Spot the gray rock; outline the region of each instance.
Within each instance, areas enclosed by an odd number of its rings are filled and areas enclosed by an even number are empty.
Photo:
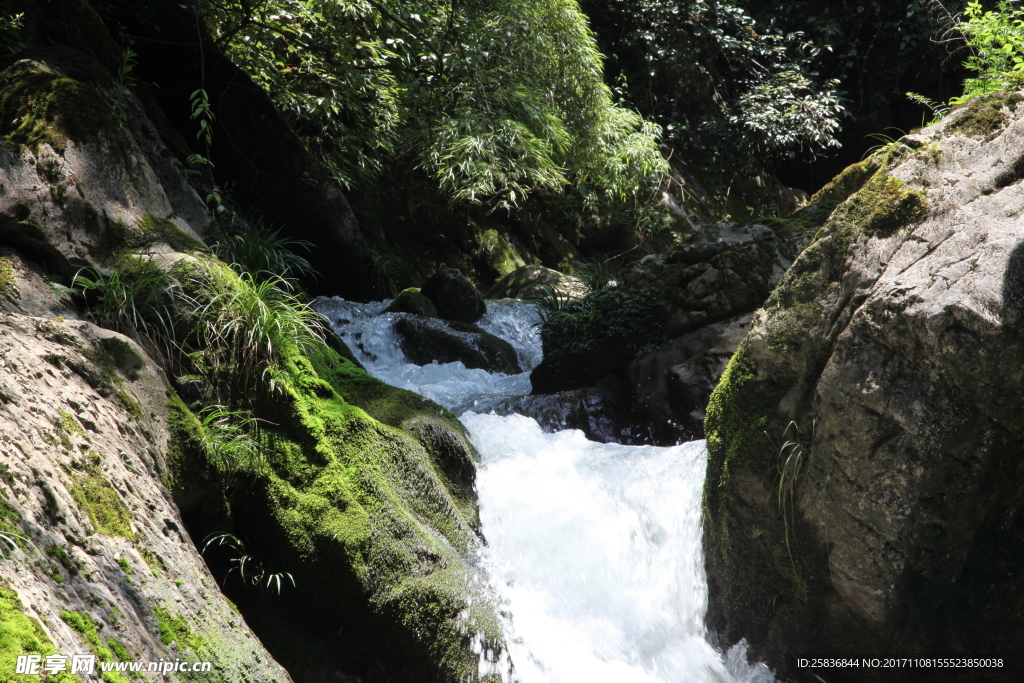
[[[401,349],[412,363],[424,365],[434,362],[445,363],[461,361],[469,368],[480,368],[492,372],[515,374],[522,372],[514,347],[506,341],[471,324],[433,319],[412,315],[401,315],[395,322],[395,330],[400,336]]]
[[[651,421],[687,434],[701,435],[708,397],[716,386],[730,359],[749,328],[752,315],[748,314],[720,322],[711,324],[679,337],[661,348],[629,364],[626,369],[634,409],[648,416]]]
[[[58,653],[89,652],[89,646],[61,617],[62,610],[90,615],[105,638],[113,636],[138,660],[173,660],[182,655],[184,644],[170,645],[162,641],[157,621],[174,618],[195,634],[203,634],[208,648],[194,657],[214,661],[219,677],[226,681],[290,681],[288,674],[271,658],[223,594],[188,536],[172,495],[163,481],[169,477],[168,387],[162,371],[128,338],[85,322],[26,316],[0,312],[0,491],[7,507],[6,522],[32,543],[0,562],[0,579],[18,594],[25,612],[42,619]]]
[[[784,652],[1017,652],[1024,644],[1019,615],[1024,611],[1024,384],[1024,136],[1024,110],[1004,96],[1001,116],[978,119],[980,105],[998,113],[999,101],[969,105],[915,136],[914,149],[907,147],[836,209],[815,242],[802,253],[754,321],[710,402],[706,424],[709,451],[704,538],[711,594],[710,626],[731,642],[746,636],[775,665],[784,666]],[[880,672],[858,671],[849,680],[884,680]]]
[[[431,301],[435,306],[439,317],[448,320],[466,323],[475,323],[486,313],[486,305],[483,298],[468,279],[458,269],[442,267],[421,288],[420,293]]]

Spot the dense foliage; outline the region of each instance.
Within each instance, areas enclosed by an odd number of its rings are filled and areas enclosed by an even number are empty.
[[[322,156],[339,181],[362,190],[397,167],[423,170],[449,200],[512,207],[536,189],[560,190],[567,185],[585,186],[610,198],[626,199],[642,191],[664,163],[657,149],[657,129],[634,112],[614,105],[602,77],[602,64],[585,19],[574,0],[509,0],[500,3],[375,0],[276,0],[256,4],[249,0],[208,0],[205,16],[221,46],[268,90],[296,128]]]
[[[689,161],[708,171],[728,166],[732,171],[747,172],[770,160],[793,155],[802,149],[819,152],[834,147],[844,104],[834,80],[820,78],[812,66],[820,50],[806,42],[800,32],[784,33],[772,27],[757,25],[738,3],[715,0],[584,0],[582,5],[594,25],[603,51],[609,55],[608,77],[615,85],[619,99],[660,123],[676,146],[686,151]]]
[[[790,169],[802,179],[791,178],[791,182],[803,182],[809,190],[827,181],[844,167],[860,159],[866,147],[872,144],[867,136],[891,127],[907,131],[931,117],[929,108],[906,98],[908,90],[942,102],[959,93],[964,74],[960,65],[965,55],[959,51],[963,44],[947,33],[956,15],[964,9],[966,0],[859,0],[853,3],[842,0],[737,0],[761,26],[785,33],[800,31],[808,41],[820,48],[814,59],[814,69],[822,79],[836,79],[846,98],[847,114],[837,137],[844,147],[836,157],[812,168],[805,164],[791,164]],[[813,173],[815,181],[803,180]]]
[[[1024,81],[1024,9],[1017,8],[1008,0],[1000,0],[995,10],[984,11],[981,2],[969,2],[962,18],[956,27],[963,36],[971,52],[966,62],[966,67],[976,75],[965,80],[963,95],[953,100],[952,104],[962,103],[975,96],[1003,90],[1019,89]]]

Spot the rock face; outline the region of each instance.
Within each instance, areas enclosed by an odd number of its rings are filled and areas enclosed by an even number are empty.
[[[433,362],[446,363],[460,361],[468,368],[478,368],[506,374],[517,374],[522,371],[514,347],[506,341],[471,324],[432,319],[413,315],[404,315],[395,320],[395,331],[401,336],[401,348],[410,361],[418,365],[426,365]]]
[[[476,323],[486,312],[486,305],[482,297],[472,284],[457,268],[442,268],[422,286],[420,293],[431,301],[437,309],[437,315],[443,319],[466,323]]]
[[[681,336],[657,350],[629,364],[626,371],[635,410],[647,416],[653,424],[673,427],[684,433],[700,434],[708,399],[724,371],[731,357],[749,329],[751,313],[702,327]]]
[[[739,226],[727,223],[703,226],[691,240],[670,252],[645,257],[625,271],[616,285],[608,285],[552,311],[543,329],[544,361],[530,374],[534,394],[551,394],[595,386],[599,382],[620,387],[618,401],[654,443],[668,444],[700,436],[706,399],[743,334],[742,319],[765,299],[813,232],[813,223],[797,221],[771,228],[763,225]]]
[[[111,102],[112,77],[99,62],[61,46],[8,66],[0,86],[0,308],[0,530],[32,541],[0,564],[0,631],[19,630],[28,646],[116,659],[173,659],[188,654],[212,661],[218,681],[288,681],[285,665],[296,680],[476,681],[503,649],[497,619],[471,562],[479,542],[472,448],[455,416],[421,397],[383,384],[343,357],[344,345],[285,334],[273,337],[275,350],[246,376],[228,346],[201,343],[204,320],[196,296],[231,321],[245,316],[225,300],[252,291],[255,284],[212,256],[202,239],[213,228],[206,213],[194,226],[184,218],[202,204],[184,177],[166,180],[179,167],[166,158],[157,172],[149,161],[159,140],[135,140],[153,126],[140,102],[130,92],[116,108]],[[159,310],[179,345],[141,347],[81,319],[77,304],[43,278],[70,277],[86,264],[125,283],[143,284],[130,305],[92,293],[93,315],[132,335],[140,331],[125,319],[146,319],[149,293],[164,301],[171,282],[191,290]],[[210,417],[213,399],[238,411],[226,427],[255,438],[245,457],[216,450],[225,425]],[[198,548],[211,534],[222,541],[202,556]],[[245,581],[233,580],[244,557],[249,573]],[[306,314],[293,300],[289,314]]]
[[[19,260],[0,297],[0,488],[1,531],[28,539],[0,565],[0,579],[14,608],[0,613],[0,625],[9,630],[18,620],[17,612],[42,621],[42,637],[56,653],[94,653],[103,661],[189,658],[212,661],[218,679],[228,681],[290,681],[289,676],[269,655],[230,602],[226,600],[189,537],[170,492],[162,482],[168,478],[167,383],[161,370],[129,339],[86,322],[13,313],[13,301],[45,283]]]
[[[802,253],[760,312],[710,400],[706,425],[710,458],[705,490],[706,528],[704,538],[712,600],[708,624],[731,642],[745,636],[778,667],[793,652],[1012,653],[1024,646],[1020,621],[1024,608],[1024,347],[1024,111],[1018,95],[981,97],[892,150],[857,193],[838,206],[812,245]],[[898,680],[888,674],[864,669],[848,674],[847,680]],[[985,680],[1013,680],[1014,674],[997,674]]]

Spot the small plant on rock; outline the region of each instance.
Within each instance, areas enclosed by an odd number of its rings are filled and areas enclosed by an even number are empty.
[[[201,294],[194,303],[194,314],[199,323],[197,327],[206,347],[225,350],[226,358],[217,361],[217,354],[211,354],[215,363],[230,362],[243,390],[247,389],[258,369],[264,368],[261,376],[265,377],[270,365],[281,365],[283,348],[293,346],[304,352],[318,348],[324,337],[323,317],[290,291],[290,283],[277,275],[262,272],[262,278],[246,272],[236,276],[233,272],[214,269],[209,280],[200,282]]]
[[[72,288],[86,295],[88,316],[98,325],[116,330],[132,338],[159,358],[167,358],[174,341],[174,311],[180,288],[179,283],[150,259],[130,259],[107,275],[91,268],[80,270],[72,280]]]

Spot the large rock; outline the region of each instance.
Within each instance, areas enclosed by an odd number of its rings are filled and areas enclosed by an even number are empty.
[[[717,384],[731,357],[749,329],[751,313],[724,321],[710,324],[678,337],[668,344],[629,364],[626,369],[634,410],[643,415],[664,434],[676,434],[674,441],[701,436],[708,398]]]
[[[1024,646],[1024,424],[1024,179],[1024,114],[1017,96],[996,95],[975,100],[895,149],[854,195],[839,205],[812,245],[799,257],[753,323],[711,399],[706,423],[709,457],[705,494],[706,524],[704,539],[711,595],[709,625],[732,643],[744,636],[774,665],[785,668],[787,653],[873,652],[918,655],[937,653],[1016,653]],[[844,670],[844,680],[920,680],[920,671]],[[1019,672],[987,671],[984,680],[1016,680]]]
[[[273,359],[225,364],[232,350],[218,344],[204,345],[192,296],[218,307],[201,282],[223,295],[243,292],[253,284],[210,256],[198,233],[174,208],[187,184],[181,177],[170,194],[161,180],[176,167],[169,162],[157,173],[135,136],[148,128],[125,124],[120,115],[145,116],[130,91],[123,110],[111,107],[112,75],[83,54],[51,48],[8,67],[0,84],[0,244],[0,503],[0,532],[22,534],[32,541],[0,565],[0,631],[24,634],[23,646],[143,660],[207,659],[219,681],[288,681],[268,651],[299,680],[475,681],[502,651],[499,623],[472,562],[479,545],[473,454],[463,428],[454,415],[414,394],[385,385],[343,358],[340,344],[302,344],[288,334],[274,336]],[[190,294],[161,310],[180,346],[147,340],[146,350],[80,319],[72,303],[42,277],[69,276],[85,265],[120,274],[123,282],[162,270],[135,301],[139,315],[147,316],[145,296],[170,275]],[[224,454],[216,436],[245,434],[259,425],[261,447]],[[241,410],[222,424],[204,424],[204,399]],[[107,318],[129,335],[140,332],[107,300]],[[199,552],[209,533],[242,539]],[[52,19],[63,15],[51,6],[88,7],[88,3],[54,0],[45,14]],[[245,556],[247,576],[225,575]],[[174,389],[189,389],[197,405],[187,405]]]
[[[740,226],[724,223],[706,226],[690,240],[671,252],[647,256],[626,270],[616,287],[605,286],[551,313],[543,329],[544,360],[530,375],[534,393],[551,393],[589,386],[608,373],[624,373],[628,364],[677,337],[711,324],[749,313],[765,300],[812,232],[800,226],[783,225],[775,230],[763,225]]]
[[[486,305],[483,298],[473,285],[457,268],[440,268],[421,288],[420,293],[432,301],[436,308],[439,317],[448,320],[466,323],[476,323],[486,312]]]
[[[27,616],[44,622],[39,649],[23,641],[2,666],[12,666],[14,654],[82,653],[146,661],[185,659],[212,661],[219,681],[290,681],[288,674],[273,660],[223,594],[191,540],[166,482],[173,479],[168,431],[167,384],[162,372],[132,340],[89,323],[0,312],[0,510],[0,531],[17,534],[28,540],[0,564],[1,595],[14,609],[0,612],[0,629],[9,634]],[[31,275],[23,273],[7,285],[24,293],[32,289]]]
[[[395,330],[401,338],[401,347],[407,358],[414,364],[425,365],[435,362],[446,363],[461,361],[467,368],[477,368],[505,374],[517,374],[522,371],[514,347],[506,341],[471,324],[433,319],[412,315],[401,315],[395,322]]]

